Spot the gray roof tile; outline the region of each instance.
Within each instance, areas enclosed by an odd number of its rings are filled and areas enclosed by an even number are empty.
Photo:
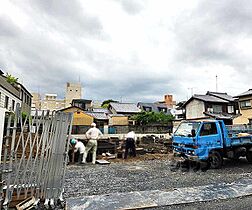
[[[89,115],[90,115],[96,119],[103,120],[107,120],[108,118],[104,112],[84,112]]]
[[[141,111],[137,106],[136,104],[132,103],[118,103],[112,102],[111,101],[110,106],[115,109],[117,113],[137,113]]]
[[[245,96],[252,95],[252,89],[249,89],[249,90],[240,94],[234,97],[240,97]]]

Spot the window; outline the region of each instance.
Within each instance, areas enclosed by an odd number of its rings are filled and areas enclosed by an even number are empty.
[[[166,113],[167,112],[167,108],[159,108],[161,107],[158,108],[160,112],[165,112]]]
[[[217,128],[215,123],[204,123],[200,131],[200,136],[212,135],[217,134]]]
[[[144,107],[146,106],[143,107],[144,111],[148,112],[152,111],[152,108],[150,107]]]
[[[215,113],[222,113],[222,106],[220,105],[212,105],[213,111]]]
[[[251,107],[251,103],[250,100],[245,100],[247,101],[241,101],[240,104],[240,108],[247,108]]]
[[[228,106],[228,113],[234,113],[234,106]]]
[[[12,100],[12,108],[13,112],[15,108],[15,102],[16,101]]]
[[[4,108],[8,109],[9,99],[9,97],[7,96],[5,96],[5,104]]]

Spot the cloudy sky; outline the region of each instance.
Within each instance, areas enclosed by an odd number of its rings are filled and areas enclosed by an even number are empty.
[[[50,93],[57,93],[59,98],[63,98],[66,82],[76,82],[81,81],[83,88],[83,98],[101,101],[107,99],[121,100],[125,102],[152,102],[163,99],[163,94],[173,94],[176,101],[187,99],[192,94],[205,94],[207,90],[216,91],[216,75],[218,75],[217,86],[218,91],[236,95],[251,88],[252,70],[252,1],[244,0],[175,0],[51,0],[10,0],[0,2],[0,69],[17,77],[31,92]]]

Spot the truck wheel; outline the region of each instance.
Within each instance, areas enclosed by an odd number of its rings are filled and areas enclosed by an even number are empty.
[[[249,163],[252,163],[252,152],[248,151],[246,154],[246,158]]]
[[[223,159],[219,152],[215,151],[214,151],[209,155],[209,159],[208,160],[211,168],[213,169],[217,169],[221,168],[223,161]]]

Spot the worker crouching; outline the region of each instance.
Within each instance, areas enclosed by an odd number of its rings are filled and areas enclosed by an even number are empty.
[[[78,159],[78,163],[80,164],[84,164],[85,162],[85,148],[84,144],[80,141],[77,140],[73,138],[70,141],[70,142],[74,147],[74,151],[75,153],[79,152]]]
[[[87,140],[88,139],[89,139],[88,143],[87,143],[84,155],[84,159],[86,163],[86,161],[87,155],[90,150],[92,151],[92,163],[95,164],[96,160],[97,144],[97,140],[103,135],[99,129],[95,127],[97,126],[95,125],[97,124],[93,123],[92,122],[91,127],[86,133]]]

